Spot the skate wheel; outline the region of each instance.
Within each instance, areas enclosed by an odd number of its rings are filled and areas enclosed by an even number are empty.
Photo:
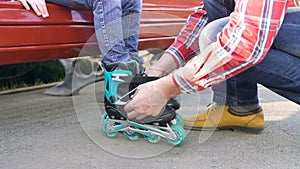
[[[120,132],[112,131],[113,126],[109,126],[112,124],[109,123],[109,119],[107,118],[103,120],[103,124],[102,128],[103,126],[103,131],[105,134],[106,135],[109,137],[116,137],[120,134],[118,133]]]
[[[178,125],[173,125],[175,126],[171,126],[171,128],[175,134],[177,138],[173,140],[171,139],[168,140],[168,142],[174,146],[178,146],[183,144],[186,138],[186,134],[185,131],[182,126]]]
[[[175,118],[176,122],[176,125],[179,125],[183,127],[184,125],[184,120],[182,116],[178,114],[177,114]]]
[[[106,113],[105,112],[102,116],[101,120],[102,124],[103,124],[108,117],[108,114]]]
[[[124,134],[128,139],[133,141],[138,139],[139,137],[138,133],[134,132],[133,133],[125,132],[124,133]]]
[[[161,138],[159,137],[161,136],[154,135],[152,136],[150,136],[146,137],[147,141],[154,144],[159,142]]]

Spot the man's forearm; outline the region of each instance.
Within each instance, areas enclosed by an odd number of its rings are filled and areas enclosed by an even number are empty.
[[[178,66],[176,62],[173,57],[168,53],[164,53],[158,61],[148,68],[147,68],[145,73],[150,76],[155,76],[162,77],[167,75],[173,71],[178,68]]]

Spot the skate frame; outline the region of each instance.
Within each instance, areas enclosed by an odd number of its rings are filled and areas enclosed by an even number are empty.
[[[157,126],[153,125],[141,124],[128,120],[121,120],[109,119],[109,123],[107,129],[110,132],[118,132],[120,131],[130,133],[128,134],[135,132],[139,133],[147,137],[159,136],[170,140],[176,140],[177,138],[176,134],[173,131],[169,125],[170,124],[166,124],[167,126],[168,127]],[[176,123],[176,121],[172,119],[171,123]],[[119,125],[114,126],[115,123],[119,123]],[[138,128],[134,128],[131,126],[134,126]]]

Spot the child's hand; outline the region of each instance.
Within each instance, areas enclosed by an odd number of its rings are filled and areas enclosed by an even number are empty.
[[[25,8],[25,9],[30,10],[30,6],[32,8],[35,13],[39,16],[43,16],[41,17],[45,18],[49,17],[49,13],[48,12],[45,0],[19,0]]]

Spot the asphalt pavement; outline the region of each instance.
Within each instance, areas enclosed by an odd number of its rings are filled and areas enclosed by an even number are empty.
[[[187,139],[181,147],[173,147],[164,140],[157,144],[152,144],[141,138],[136,141],[130,141],[123,136],[111,139],[103,135],[101,124],[101,115],[103,111],[103,82],[98,82],[83,89],[80,94],[72,97],[63,97],[47,96],[43,94],[45,89],[10,94],[0,95],[0,169],[91,169],[102,169],[128,168],[132,169],[165,168],[180,168],[184,169],[215,168],[240,168],[244,169],[251,168],[300,168],[300,106],[279,96],[264,88],[259,86],[259,95],[265,115],[265,130],[259,134],[251,134],[228,131],[187,131]],[[211,91],[207,90],[198,94],[190,95],[184,95],[180,97],[182,107],[178,113],[182,114],[195,114],[204,109],[211,100]]]

